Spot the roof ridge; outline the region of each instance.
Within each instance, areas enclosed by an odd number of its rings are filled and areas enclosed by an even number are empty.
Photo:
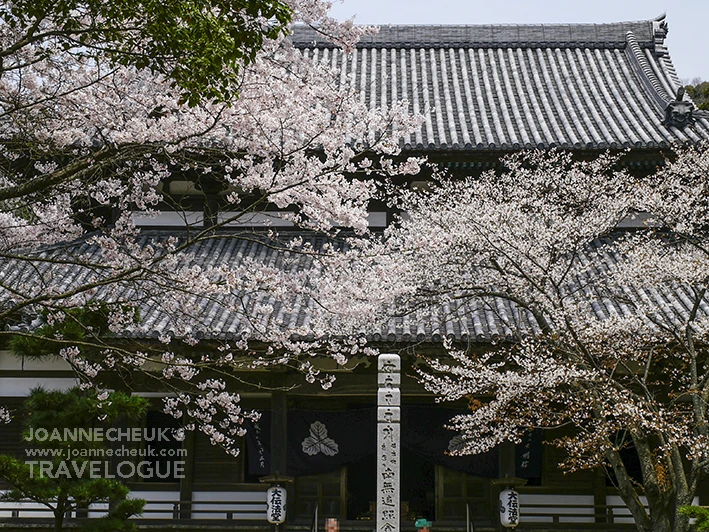
[[[484,24],[474,25],[452,24],[423,24],[381,25],[376,35],[362,37],[357,47],[403,47],[416,45],[424,47],[449,47],[453,45],[467,45],[540,44],[559,46],[567,43],[578,45],[582,43],[594,46],[625,46],[627,31],[633,31],[639,43],[646,47],[655,47],[658,41],[662,43],[667,32],[667,25],[663,17],[654,19],[624,22],[596,23],[548,23],[526,24]],[[326,39],[310,26],[295,25],[289,39],[297,46],[328,46]]]

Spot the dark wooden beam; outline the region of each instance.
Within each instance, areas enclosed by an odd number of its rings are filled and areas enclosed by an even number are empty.
[[[180,501],[192,501],[194,473],[195,456],[195,435],[194,431],[185,431],[185,438],[183,442],[183,448],[186,452],[185,460],[184,477],[180,479]],[[180,504],[180,519],[191,519],[191,513],[192,507],[191,503]]]

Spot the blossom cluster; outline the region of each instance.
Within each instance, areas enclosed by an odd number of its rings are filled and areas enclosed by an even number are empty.
[[[211,444],[221,446],[228,453],[234,456],[239,454],[239,446],[236,439],[245,435],[246,431],[244,424],[247,420],[256,421],[260,418],[257,412],[243,410],[240,404],[240,395],[226,391],[225,381],[217,379],[208,379],[195,385],[200,392],[196,394],[181,393],[175,397],[166,398],[164,402],[164,412],[182,421],[184,428],[178,432],[180,436],[184,435],[184,430],[193,430],[197,429],[209,437]]]
[[[707,361],[709,342],[708,258],[709,196],[707,189],[709,151],[706,146],[676,149],[654,176],[635,175],[624,169],[624,153],[584,159],[567,152],[522,152],[501,158],[499,167],[473,175],[448,175],[432,170],[434,182],[422,189],[392,190],[392,205],[403,214],[380,238],[350,239],[344,251],[319,257],[319,305],[338,310],[356,331],[357,314],[363,314],[381,324],[442,315],[455,326],[440,332],[445,353],[424,358],[417,372],[420,382],[442,401],[468,400],[469,411],[452,419],[449,427],[459,432],[455,453],[482,453],[505,441],[518,441],[530,429],[551,429],[547,441],[565,450],[563,466],[572,471],[600,466],[613,470],[621,495],[638,523],[650,523],[674,496],[673,505],[690,504],[707,458],[709,375]],[[638,491],[626,469],[625,452],[637,452],[650,511],[637,502]]]
[[[109,307],[107,331],[76,320],[65,324],[80,336],[81,342],[53,336],[57,353],[80,375],[83,387],[102,386],[103,371],[124,374],[143,370],[190,396],[204,368],[242,368],[276,364],[292,366],[328,388],[334,380],[307,362],[313,352],[331,357],[342,366],[350,355],[371,353],[358,333],[354,342],[334,340],[330,308],[314,307],[312,323],[291,324],[264,319],[280,304],[283,316],[319,291],[313,278],[287,263],[314,253],[243,228],[268,207],[279,209],[282,219],[301,228],[335,234],[343,228],[366,234],[369,201],[379,193],[378,175],[409,175],[419,171],[421,159],[400,159],[400,138],[421,124],[404,101],[373,109],[326,54],[318,55],[297,48],[282,34],[265,39],[254,59],[239,66],[237,83],[226,92],[239,95],[228,102],[206,98],[186,105],[180,87],[156,71],[118,63],[95,47],[77,45],[62,33],[67,29],[49,16],[38,21],[38,39],[29,39],[12,24],[0,25],[3,61],[0,76],[0,259],[11,273],[0,285],[0,334],[37,331],[36,316],[45,316],[48,324],[57,326],[69,312],[100,300]],[[347,53],[361,36],[372,34],[377,29],[334,20],[328,15],[329,1],[287,0],[293,24],[308,24]],[[236,435],[220,423],[240,424],[237,400],[227,391],[199,390],[186,414],[215,441],[228,441]],[[235,264],[228,261],[205,263],[193,248],[221,238],[245,241],[256,238],[290,252],[282,264],[265,264],[256,256]],[[211,325],[205,305],[217,302],[222,312],[247,325],[230,337],[231,348],[190,351],[203,337],[223,339]],[[177,236],[151,234],[136,226],[137,213],[146,218],[176,215],[185,219],[185,230]],[[159,324],[144,322],[141,310],[147,308],[165,316]],[[196,199],[206,206],[196,215],[181,203]],[[163,345],[129,345],[131,340],[154,337]],[[339,332],[354,330],[350,319],[340,319]],[[79,15],[74,22],[78,30],[93,21]],[[217,423],[209,403],[227,416]],[[261,350],[249,349],[254,343],[267,346]],[[212,198],[219,211],[209,211]]]

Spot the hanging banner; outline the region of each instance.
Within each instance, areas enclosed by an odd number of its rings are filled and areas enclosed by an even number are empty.
[[[376,449],[376,409],[372,408],[343,411],[315,411],[289,410],[287,432],[288,450],[286,475],[297,476],[330,472],[373,453]],[[247,432],[247,453],[249,474],[256,476],[270,475],[270,463],[271,415],[270,411],[265,411],[257,422],[250,422]]]
[[[288,468],[286,475],[295,476],[329,472],[377,452],[377,409],[372,407],[341,411],[307,411],[292,409],[288,411]],[[401,408],[401,445],[424,459],[451,469],[479,477],[494,478],[499,477],[497,448],[479,455],[458,456],[451,454],[461,446],[462,436],[445,427],[454,416],[466,411],[433,406],[408,405]],[[246,437],[248,470],[252,476],[262,476],[270,474],[271,412],[266,410],[259,421],[249,423]],[[516,476],[527,479],[541,477],[542,449],[541,431],[532,431],[523,436],[521,443],[516,446]],[[386,402],[391,400],[386,390],[381,399]],[[393,378],[385,373],[384,379]],[[379,384],[388,385],[386,380]]]
[[[445,408],[438,406],[405,406],[402,410],[402,444],[411,451],[423,458],[450,469],[467,473],[474,476],[488,478],[495,478],[499,477],[498,464],[498,450],[494,449],[486,453],[475,455],[460,456],[450,454],[460,447],[461,435],[445,427],[455,415],[465,413],[465,410],[457,410]]]
[[[542,461],[542,439],[543,441],[542,431],[537,429],[530,431],[523,435],[520,443],[516,445],[516,461],[515,476],[520,478],[529,479],[537,478],[540,479],[542,475],[541,467]]]

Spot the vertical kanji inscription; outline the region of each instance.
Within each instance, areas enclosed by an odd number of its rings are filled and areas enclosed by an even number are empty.
[[[398,532],[400,528],[400,424],[401,417],[400,404],[400,378],[401,364],[399,355],[383,354],[378,357],[378,409],[377,456],[377,515],[376,528],[377,532]]]

